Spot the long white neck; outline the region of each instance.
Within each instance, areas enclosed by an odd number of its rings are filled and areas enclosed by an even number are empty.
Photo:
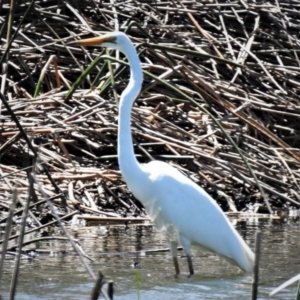
[[[131,179],[134,180],[134,177],[141,175],[141,167],[135,157],[132,139],[131,128],[130,123],[132,106],[140,91],[143,80],[143,75],[141,67],[139,58],[137,54],[136,50],[128,39],[128,43],[121,50],[127,58],[131,68],[130,75],[130,80],[128,85],[122,94],[120,99],[119,112],[118,137],[118,160],[120,169],[123,176],[127,184],[130,186]]]

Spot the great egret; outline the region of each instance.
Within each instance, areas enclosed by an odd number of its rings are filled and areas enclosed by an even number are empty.
[[[194,273],[191,255],[191,243],[196,244],[225,258],[245,271],[253,270],[254,254],[238,233],[217,204],[202,188],[167,163],[159,161],[152,161],[147,164],[139,164],[135,156],[133,147],[130,123],[132,106],[141,89],[143,77],[140,61],[136,51],[131,41],[123,32],[113,32],[102,36],[73,42],[72,45],[85,46],[101,46],[118,50],[124,53],[127,58],[131,68],[129,84],[123,92],[120,98],[118,132],[118,160],[121,172],[129,188],[135,197],[141,201],[150,217],[158,229],[164,232],[170,244],[171,253],[173,257],[176,275],[180,273],[177,255],[178,239],[184,249],[187,256],[188,265],[190,274]]]

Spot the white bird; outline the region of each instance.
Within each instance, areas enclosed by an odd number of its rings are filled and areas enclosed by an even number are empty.
[[[254,262],[254,254],[238,233],[215,201],[199,186],[167,163],[159,161],[152,161],[147,164],[140,164],[135,157],[130,124],[132,106],[140,91],[143,81],[143,74],[139,58],[133,44],[125,34],[120,32],[113,32],[102,36],[88,39],[79,40],[71,44],[81,46],[101,46],[121,51],[127,57],[131,70],[129,84],[120,96],[118,132],[118,161],[122,175],[130,190],[137,199],[141,201],[150,217],[158,229],[165,233],[168,240],[175,267],[176,274],[180,273],[177,255],[177,245],[179,240],[187,256],[188,265],[190,274],[194,274],[191,254],[191,243],[196,244],[207,250],[218,254],[247,272],[252,271]]]

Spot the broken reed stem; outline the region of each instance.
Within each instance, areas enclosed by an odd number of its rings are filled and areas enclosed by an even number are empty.
[[[300,280],[299,280],[297,288],[296,300],[300,300]]]
[[[9,237],[11,230],[12,221],[17,200],[17,189],[15,188],[13,188],[13,199],[11,205],[10,204],[9,214],[7,218],[6,227],[5,229],[4,240],[2,244],[1,254],[0,261],[0,291],[1,289],[1,277],[3,273],[3,267],[7,249],[9,238]]]
[[[93,288],[91,293],[90,300],[97,300],[100,294],[100,291],[103,285],[103,282],[104,276],[101,272],[100,269],[98,272],[97,279],[95,280]]]
[[[261,236],[261,232],[259,231],[257,231],[255,235],[255,257],[253,273],[252,293],[252,297],[251,300],[256,300],[257,298],[258,291],[259,277],[259,266],[260,254]]]
[[[17,252],[15,259],[15,265],[12,278],[10,289],[10,295],[8,299],[13,300],[15,296],[18,278],[20,262],[22,247],[24,236],[27,218],[28,213],[29,209],[30,200],[32,196],[33,190],[33,179],[29,177],[29,186],[28,197],[23,211],[22,218],[20,234],[18,239],[18,243]]]
[[[109,281],[107,284],[107,293],[111,300],[112,298],[113,300],[113,296],[114,290],[113,281]]]

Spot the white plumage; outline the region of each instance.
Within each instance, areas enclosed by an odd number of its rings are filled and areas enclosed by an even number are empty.
[[[191,243],[196,244],[225,258],[245,271],[253,271],[254,254],[232,225],[214,200],[199,186],[167,163],[156,161],[143,165],[139,164],[134,155],[130,125],[130,121],[132,105],[140,91],[143,80],[143,75],[139,59],[133,44],[125,34],[118,32],[113,32],[97,38],[76,41],[77,45],[86,46],[99,45],[119,50],[124,53],[128,60],[131,68],[131,74],[129,84],[122,94],[120,101],[118,141],[118,159],[121,172],[129,188],[135,197],[141,201],[157,228],[165,233],[169,241],[177,275],[180,271],[177,258],[177,242],[180,241],[187,255],[190,274],[194,273],[191,256]]]

